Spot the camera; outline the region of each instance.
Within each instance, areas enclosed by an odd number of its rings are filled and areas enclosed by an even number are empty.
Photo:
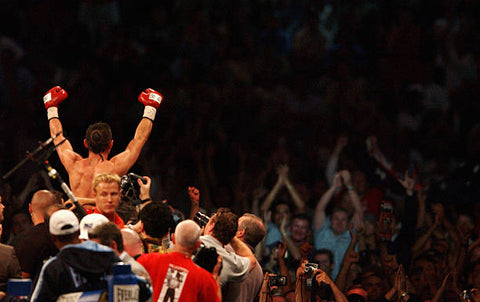
[[[138,184],[137,179],[140,179],[143,183],[144,185],[148,181],[141,176],[134,173],[128,173],[128,174],[121,177],[120,185],[121,189],[121,192],[123,196],[124,200],[129,201],[133,203],[138,204],[140,203],[139,197],[139,193],[140,187]]]
[[[213,269],[217,262],[218,254],[215,247],[206,247],[205,245],[201,244],[201,245],[196,251],[194,254],[193,261],[198,265],[211,273],[213,272]]]
[[[306,285],[308,288],[312,288],[312,284],[316,282],[313,282],[314,276],[315,271],[318,269],[318,264],[316,263],[306,263],[304,273],[306,277]]]
[[[305,269],[304,271],[305,275],[311,276],[316,271],[314,270],[318,269],[318,264],[316,263],[306,263],[305,265]]]
[[[193,220],[201,227],[207,226],[206,225],[210,219],[211,218],[207,215],[201,212],[197,212],[195,215]]]
[[[279,287],[282,286],[286,286],[287,284],[287,277],[285,276],[279,276],[275,275],[277,276],[270,276],[269,279],[269,286],[275,286]]]

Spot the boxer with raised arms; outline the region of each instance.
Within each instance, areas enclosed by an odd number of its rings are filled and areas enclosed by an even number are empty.
[[[108,157],[113,145],[112,134],[109,124],[103,123],[96,123],[89,126],[84,141],[84,145],[89,151],[88,157],[84,158],[73,150],[71,143],[63,137],[63,128],[59,118],[58,109],[58,105],[68,97],[67,92],[59,86],[51,88],[44,96],[43,99],[47,114],[51,136],[55,138],[54,142],[56,145],[61,144],[56,149],[60,159],[68,174],[71,189],[73,193],[78,199],[81,205],[88,208],[88,204],[94,199],[90,199],[93,195],[91,186],[94,176],[100,173],[108,172],[117,174],[121,176],[125,175],[134,164],[138,158],[143,147],[147,141],[152,129],[156,112],[163,98],[160,93],[152,89],[147,89],[138,96],[138,100],[145,105],[143,117],[137,127],[133,138],[129,143],[124,151],[114,156],[110,160]]]

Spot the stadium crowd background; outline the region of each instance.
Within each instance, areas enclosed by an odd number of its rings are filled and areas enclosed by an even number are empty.
[[[471,0],[273,1],[262,0],[252,1],[107,1],[6,1],[0,2],[0,171],[3,175],[48,137],[48,127],[41,98],[50,87],[60,85],[70,93],[60,110],[65,133],[78,153],[87,154],[82,144],[87,126],[95,121],[106,121],[112,126],[114,142],[113,154],[118,153],[131,138],[140,117],[141,105],[136,100],[138,93],[151,86],[165,96],[150,138],[132,172],[153,178],[152,195],[156,199],[167,199],[183,211],[188,211],[187,187],[195,184],[201,191],[201,206],[208,210],[227,205],[238,213],[251,211],[252,192],[259,188],[270,189],[274,184],[278,165],[288,163],[292,180],[309,208],[314,208],[317,201],[329,185],[325,175],[326,163],[340,135],[348,135],[348,143],[338,166],[352,170],[359,169],[367,174],[369,183],[388,187],[375,162],[368,155],[364,140],[374,135],[384,155],[400,173],[414,163],[419,182],[430,191],[429,198],[443,201],[458,210],[470,213],[477,221],[479,201],[478,157],[480,148],[478,115],[480,106],[478,73],[480,2]],[[45,185],[41,167],[29,161],[2,185],[3,203],[7,205],[3,242],[13,233],[12,218],[14,212],[25,210],[31,193]],[[54,153],[50,161],[66,180],[67,175]],[[94,10],[91,4],[102,3],[119,9]]]

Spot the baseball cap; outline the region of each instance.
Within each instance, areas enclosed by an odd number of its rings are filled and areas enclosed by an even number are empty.
[[[53,213],[50,218],[49,223],[49,230],[50,234],[55,235],[67,235],[72,234],[79,230],[79,223],[77,218],[73,212],[69,210],[62,209]]]
[[[88,240],[89,238],[88,232],[90,231],[97,226],[101,224],[109,222],[109,221],[104,215],[96,213],[95,213],[84,216],[80,222],[80,232],[79,239]]]

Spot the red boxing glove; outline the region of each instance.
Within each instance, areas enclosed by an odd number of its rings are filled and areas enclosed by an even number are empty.
[[[163,98],[160,93],[152,89],[148,88],[143,92],[139,95],[138,99],[141,103],[145,105],[145,108],[143,117],[149,118],[149,119],[153,121],[155,117],[156,113],[156,110],[159,106],[163,99]]]
[[[45,107],[47,110],[47,116],[49,120],[52,118],[58,118],[58,110],[57,106],[64,100],[68,97],[68,95],[66,91],[59,86],[56,86],[52,88],[44,95],[43,99]]]

